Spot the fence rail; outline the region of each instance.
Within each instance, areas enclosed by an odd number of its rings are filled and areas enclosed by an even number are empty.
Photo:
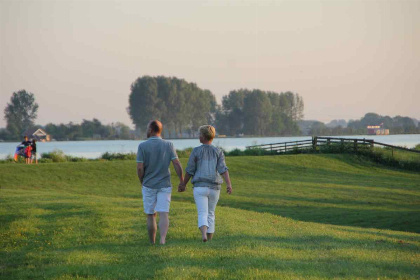
[[[420,151],[392,145],[387,144],[375,141],[371,139],[344,138],[328,137],[321,137],[315,136],[310,139],[294,141],[266,144],[249,146],[245,147],[248,149],[261,149],[269,152],[273,154],[279,154],[288,152],[293,151],[298,151],[302,152],[306,151],[310,152],[314,152],[326,147],[334,147],[352,151],[356,152],[362,149],[372,149],[376,146],[386,147],[391,149],[392,157],[395,150],[401,150],[420,154]]]

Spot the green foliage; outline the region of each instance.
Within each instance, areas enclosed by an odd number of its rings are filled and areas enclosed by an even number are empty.
[[[103,156],[99,157],[104,160],[135,160],[136,158],[136,153],[130,153],[126,154],[122,153],[111,153],[107,152],[101,155]]]
[[[10,102],[6,106],[4,110],[4,119],[6,120],[7,124],[6,128],[8,132],[8,137],[11,138],[6,140],[16,140],[21,138],[21,133],[30,128],[34,125],[34,121],[37,116],[38,105],[35,101],[35,98],[33,93],[26,92],[25,90],[21,90],[17,92],[13,92]]]
[[[273,154],[269,151],[267,151],[263,149],[254,148],[252,149],[244,149],[246,150],[235,149],[231,151],[227,152],[226,151],[224,152],[226,156],[257,156],[268,155]]]
[[[189,158],[193,149],[192,147],[188,148],[187,148],[183,150],[176,150],[177,154],[179,158]]]
[[[42,153],[40,158],[49,159],[53,162],[66,162],[67,160],[67,158],[63,151],[58,149],[56,149],[51,152],[47,153]]]
[[[364,117],[359,120],[349,122],[348,127],[360,131],[358,132],[366,133],[366,126],[371,125],[378,125],[383,123],[383,128],[390,129],[390,133],[395,134],[401,134],[420,133],[420,127],[416,127],[414,122],[411,118],[407,117],[400,116],[396,116],[393,118],[389,116],[382,116],[375,113],[367,113]]]
[[[367,151],[361,151],[360,153],[375,162],[389,166],[409,170],[420,172],[420,154],[407,151],[400,150],[396,150],[392,151],[392,149],[388,148],[377,148]]]
[[[413,148],[416,150],[420,150],[420,144],[418,144]]]
[[[144,76],[138,78],[131,86],[131,92],[129,98],[129,103],[128,112],[133,122],[142,133],[144,135],[147,123],[153,119],[160,119],[164,125],[164,131],[166,137],[178,137],[182,131],[189,131],[193,136],[200,125],[211,123],[213,122],[212,117],[216,108],[216,103],[215,96],[208,90],[199,89],[195,83],[189,83],[182,79],[171,77],[158,76],[156,77]]]
[[[196,222],[197,216],[190,185],[185,193],[173,192],[170,216],[170,226],[166,246],[149,246],[147,236],[146,219],[142,212],[141,190],[135,172],[135,163],[131,161],[115,161],[30,165],[0,164],[0,182],[1,190],[0,219],[1,225],[0,278],[5,279],[200,279],[418,279],[419,269],[420,230],[418,220],[418,204],[420,177],[418,173],[387,169],[353,155],[288,155],[259,157],[231,157],[227,159],[235,193],[229,196],[222,191],[216,211],[216,233],[213,241],[202,244]],[[173,182],[177,182],[175,172],[171,172]],[[187,159],[181,159],[184,167]]]
[[[119,122],[108,125],[104,125],[98,120],[94,118],[92,121],[87,120],[83,120],[82,124],[75,124],[71,122],[67,124],[57,124],[49,123],[44,127],[48,134],[49,134],[56,140],[77,140],[100,139],[106,139],[110,140],[121,139],[132,139],[129,127]]]
[[[52,162],[56,163],[65,162],[83,162],[88,161],[88,159],[80,157],[75,157],[67,155],[65,155],[63,151],[58,149],[56,149],[51,152],[47,153],[43,153],[42,152],[41,157],[38,161],[40,163],[48,163]]]
[[[223,97],[222,106],[216,114],[216,127],[220,134],[233,135],[243,134],[264,136],[281,135],[299,135],[299,129],[296,122],[303,118],[303,107],[304,109],[303,99],[297,94],[291,92],[279,93],[254,90],[241,89],[232,91],[228,95]]]

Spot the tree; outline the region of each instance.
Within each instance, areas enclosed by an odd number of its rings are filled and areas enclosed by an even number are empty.
[[[266,135],[270,127],[269,126],[271,119],[271,108],[270,100],[267,95],[263,92],[259,90],[254,90],[249,94],[245,96],[244,103],[244,132],[251,135],[259,135],[261,136]]]
[[[139,78],[132,84],[128,110],[130,116],[137,129],[142,129],[144,134],[144,129],[149,121],[153,119],[158,119],[162,121],[164,125],[164,131],[170,135],[175,135],[179,137],[183,132],[195,132],[201,124],[212,123],[216,109],[216,101],[214,95],[208,90],[200,89],[197,85],[178,78],[160,76],[156,77],[144,76]]]
[[[128,112],[131,118],[137,129],[145,128],[147,124],[151,119],[156,118],[160,118],[161,116],[158,109],[158,91],[156,79],[149,76],[145,76],[137,79],[131,86],[131,93],[129,97],[129,103]]]
[[[20,138],[21,134],[25,130],[30,128],[34,125],[34,121],[37,116],[38,105],[35,101],[35,98],[33,93],[26,92],[26,90],[21,90],[17,92],[14,92],[11,98],[4,111],[5,116],[4,118],[7,122],[6,128],[12,137],[16,139]]]

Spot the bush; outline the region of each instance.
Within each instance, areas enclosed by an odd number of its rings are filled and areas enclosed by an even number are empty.
[[[413,149],[415,150],[419,150],[420,152],[420,144],[417,144]]]
[[[101,155],[100,159],[105,160],[135,160],[137,155],[135,154],[137,153],[130,153],[126,154],[122,153],[111,153],[107,152]]]
[[[66,156],[66,160],[70,162],[84,162],[88,161],[88,159],[81,157]]]
[[[235,149],[233,150],[224,154],[227,156],[240,156],[244,155],[244,151],[243,151],[239,149]]]
[[[51,163],[54,161],[50,158],[40,158],[39,160],[38,158],[38,163]]]
[[[183,150],[176,150],[177,154],[179,158],[189,158],[193,149],[192,147],[188,148],[187,148]]]
[[[67,161],[67,157],[62,150],[61,150],[56,149],[51,152],[47,153],[42,153],[40,158],[49,159],[53,162],[65,162]]]

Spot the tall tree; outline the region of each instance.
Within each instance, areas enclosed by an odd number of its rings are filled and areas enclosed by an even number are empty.
[[[38,107],[39,107],[35,100],[34,94],[26,91],[27,90],[21,90],[17,92],[14,92],[11,98],[4,111],[5,116],[4,118],[7,122],[6,128],[9,132],[14,138],[18,139],[23,131],[34,126],[34,122],[37,116]]]
[[[173,135],[180,136],[182,132],[193,131],[195,132],[200,125],[208,123],[213,120],[215,112],[216,103],[214,95],[210,91],[201,89],[197,85],[175,77],[168,77],[160,76],[156,77],[144,76],[139,78],[132,84],[129,102],[128,112],[133,122],[137,128],[143,129],[151,119],[160,119],[164,124],[164,130]]]
[[[259,90],[253,90],[249,95],[248,93],[244,99],[244,131],[248,134],[261,136],[266,135],[269,129],[269,125],[271,120],[271,113],[272,115],[270,100],[267,95],[263,92]]]
[[[131,86],[131,93],[129,97],[129,103],[128,112],[131,118],[137,129],[143,129],[152,118],[161,118],[161,115],[159,111],[158,92],[157,83],[155,78],[149,76],[145,76],[137,79]]]

